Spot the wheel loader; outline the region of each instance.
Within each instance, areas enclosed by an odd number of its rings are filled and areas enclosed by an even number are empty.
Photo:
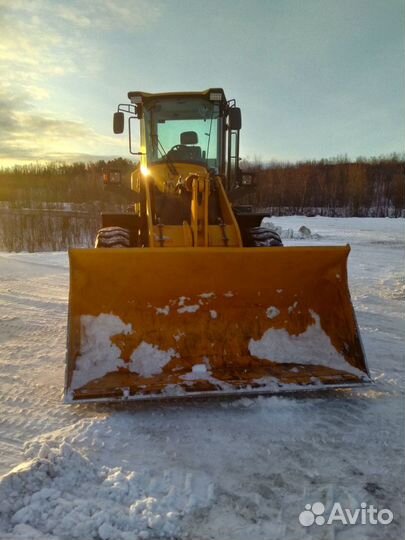
[[[219,395],[261,394],[363,385],[371,381],[348,288],[347,265],[350,246],[284,246],[278,233],[262,225],[263,216],[239,204],[245,194],[255,189],[254,175],[240,171],[239,144],[241,113],[234,100],[227,100],[222,89],[213,88],[200,92],[152,93],[133,91],[128,93],[129,102],[118,106],[113,125],[115,133],[123,133],[126,117],[128,121],[130,154],[139,155],[139,163],[131,177],[132,202],[130,213],[104,214],[94,249],[70,249],[70,285],[65,393],[65,401],[73,402],[158,399]],[[104,184],[114,190],[121,184],[120,171],[105,171]],[[134,124],[140,122],[139,150],[134,152]]]

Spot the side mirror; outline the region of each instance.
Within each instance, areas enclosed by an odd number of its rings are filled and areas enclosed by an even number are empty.
[[[123,133],[124,129],[124,113],[122,112],[116,112],[114,113],[113,122],[113,130],[115,134],[119,134]]]
[[[232,130],[238,131],[242,128],[241,112],[240,108],[236,107],[233,107],[229,109],[228,116],[228,121],[229,129]]]

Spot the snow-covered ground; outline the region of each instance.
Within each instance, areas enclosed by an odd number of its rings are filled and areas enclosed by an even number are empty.
[[[167,538],[254,540],[271,539],[396,539],[404,537],[404,445],[405,227],[405,219],[329,218],[281,217],[270,220],[282,229],[285,245],[350,243],[349,274],[351,292],[371,372],[376,384],[362,389],[331,391],[326,394],[248,399],[116,405],[62,405],[68,274],[67,253],[0,254],[0,475],[0,539],[98,539],[125,540]],[[392,510],[394,518],[391,524],[321,525],[302,526],[297,518],[306,505],[317,501],[325,504],[327,515],[334,501],[349,509],[360,508],[362,503]],[[304,240],[296,237],[303,224],[313,233]]]

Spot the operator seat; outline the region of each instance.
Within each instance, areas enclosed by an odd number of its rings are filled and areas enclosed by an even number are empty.
[[[175,160],[177,159],[181,161],[201,161],[202,157],[201,146],[190,146],[198,144],[198,136],[196,132],[192,131],[188,131],[180,133],[180,145],[177,145],[170,150],[168,154],[171,158]]]

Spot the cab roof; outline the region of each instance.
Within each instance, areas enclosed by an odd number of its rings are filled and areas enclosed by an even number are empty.
[[[199,92],[195,91],[183,92],[175,92],[155,93],[151,93],[139,91],[132,91],[128,92],[128,98],[133,102],[137,101],[140,97],[142,101],[146,101],[150,99],[163,98],[167,97],[171,98],[182,97],[201,97],[210,100],[210,94],[221,94],[221,99],[216,99],[212,101],[226,101],[226,97],[222,88],[211,88]]]

